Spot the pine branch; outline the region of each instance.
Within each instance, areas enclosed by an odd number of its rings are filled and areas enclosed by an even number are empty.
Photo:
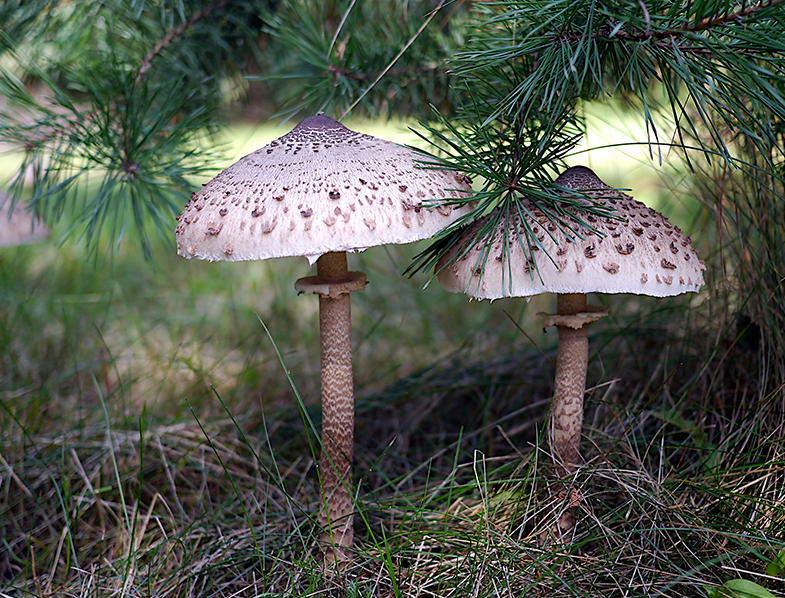
[[[486,20],[452,62],[455,73],[475,99],[470,109],[459,109],[449,130],[452,140],[443,164],[485,182],[476,197],[478,207],[466,221],[474,221],[482,214],[509,214],[523,195],[533,197],[547,210],[562,219],[563,201],[548,190],[551,168],[557,168],[559,155],[522,159],[521,152],[536,155],[540,147],[570,148],[581,132],[580,122],[572,137],[562,135],[567,129],[542,127],[529,141],[509,136],[506,130],[535,131],[535,123],[567,122],[566,117],[580,102],[605,100],[611,95],[623,95],[634,107],[641,107],[649,129],[657,131],[653,120],[664,107],[672,111],[677,144],[687,156],[697,148],[708,157],[720,156],[730,167],[742,165],[745,158],[729,146],[738,134],[757,146],[765,157],[777,143],[776,123],[785,121],[785,70],[779,58],[785,49],[778,8],[782,0],[773,0],[704,18],[699,14],[687,14],[693,7],[676,1],[658,3],[658,14],[652,15],[643,0],[602,4],[587,0],[552,0],[545,11],[537,0],[499,2],[485,8]],[[455,226],[415,261],[410,271],[434,265],[456,239]],[[489,233],[480,231],[471,245],[484,246]],[[709,12],[714,6],[708,1],[695,10]],[[510,140],[492,149],[493,137]],[[529,231],[524,231],[523,243],[533,243]],[[579,219],[585,206],[575,206]],[[570,226],[569,216],[558,225]],[[484,137],[474,130],[481,125]]]
[[[595,38],[599,40],[639,43],[652,42],[667,51],[674,41],[685,37],[689,40],[694,40],[695,34],[720,32],[724,29],[733,26],[744,26],[744,22],[761,10],[775,7],[782,4],[784,0],[769,0],[729,13],[711,18],[705,18],[697,22],[673,28],[668,28],[656,31],[652,30],[651,16],[643,0],[639,0],[639,5],[644,16],[645,28],[643,32],[629,33],[622,28],[607,26],[595,33]],[[552,34],[552,40],[570,43],[582,41],[586,32],[573,32],[569,30]],[[681,43],[679,47],[683,51],[695,54],[711,55],[716,51],[710,48]],[[758,56],[763,54],[778,55],[780,50],[776,49],[761,53],[758,49],[746,48],[736,48],[734,52]]]
[[[401,49],[392,60],[377,76],[373,81],[354,101],[344,112],[342,117],[344,117],[355,107],[359,104],[366,95],[370,92],[398,61],[403,55],[420,36],[431,21],[441,9],[443,7],[445,0],[440,0],[438,5],[430,11],[430,13],[418,29],[409,40],[405,43]]]
[[[386,75],[403,78],[408,77],[414,80],[422,76],[426,76],[444,72],[444,65],[432,65],[416,66],[401,68],[391,68],[386,70],[371,72],[366,72],[348,69],[344,66],[336,64],[330,64],[327,68],[327,72],[331,73],[336,77],[343,77],[364,83],[379,80]]]
[[[740,24],[747,18],[753,16],[757,12],[766,8],[772,8],[781,4],[783,0],[769,0],[717,17],[704,19],[697,23],[657,32],[651,32],[647,18],[647,29],[641,34],[629,34],[621,30],[614,35],[609,35],[608,39],[615,37],[629,41],[648,41],[649,39],[664,40],[689,34],[712,31],[736,24]],[[644,3],[640,0],[641,7],[645,14],[649,15]]]
[[[195,12],[186,20],[181,23],[166,34],[145,56],[141,62],[136,80],[139,85],[150,68],[153,60],[168,46],[176,39],[180,37],[184,32],[205,17],[222,8],[233,0],[221,0],[215,4]]]
[[[35,101],[16,104],[27,112],[25,126],[4,115],[7,124],[0,126],[0,137],[24,150],[23,165],[11,185],[15,195],[22,193],[26,177],[33,176],[32,204],[52,221],[65,216],[70,220],[66,235],[73,234],[86,242],[89,254],[97,259],[104,242],[108,251],[118,249],[129,225],[137,231],[143,253],[148,259],[153,255],[149,230],[154,230],[164,242],[171,243],[172,221],[192,188],[191,178],[204,173],[215,161],[217,153],[201,140],[214,127],[213,107],[206,96],[219,90],[217,85],[208,86],[209,76],[199,72],[200,60],[219,55],[208,42],[213,40],[224,53],[227,47],[218,30],[200,39],[197,62],[187,54],[197,46],[173,43],[209,15],[228,4],[230,0],[223,0],[195,11],[145,52],[151,32],[160,30],[147,14],[135,14],[122,4],[99,6],[103,37],[83,33],[78,27],[94,27],[96,18],[85,18],[68,24],[74,28],[72,37],[91,44],[83,53],[90,58],[79,69],[69,68],[56,80],[34,62],[18,56],[18,64],[50,90],[53,107]],[[165,76],[155,70],[155,60],[165,58]],[[80,5],[85,17],[95,17],[95,7]],[[30,33],[42,38],[60,33],[44,30]],[[159,20],[166,21],[166,13],[150,7]],[[0,84],[15,93],[8,78]],[[176,62],[184,59],[182,69]],[[213,67],[212,77],[220,71]]]
[[[504,215],[520,211],[522,197],[530,199],[549,217],[558,229],[575,232],[577,225],[586,227],[585,216],[590,214],[613,217],[609,212],[597,213],[593,206],[581,201],[569,201],[557,193],[551,182],[555,174],[564,167],[563,159],[579,144],[584,126],[570,104],[554,107],[550,112],[537,114],[521,109],[487,123],[480,117],[487,108],[484,104],[485,98],[475,96],[473,101],[460,106],[459,115],[449,120],[441,116],[435,125],[426,125],[430,140],[440,154],[429,164],[463,173],[477,182],[480,187],[471,198],[451,200],[450,205],[470,205],[471,211],[440,233],[430,247],[417,256],[405,273],[410,274],[433,267],[456,242],[464,227],[490,213],[496,215],[480,230],[471,245],[485,248],[495,235],[495,226]],[[511,243],[523,243],[529,246],[539,244],[534,232],[524,225],[520,240],[506,239]],[[577,215],[565,207],[573,207]]]
[[[469,45],[457,55],[454,61],[456,74],[499,79],[501,73],[509,73],[510,85],[491,86],[486,120],[491,120],[524,104],[536,112],[569,98],[598,101],[619,94],[642,108],[649,129],[655,129],[653,118],[661,109],[662,89],[674,119],[676,137],[688,154],[689,137],[695,139],[706,155],[718,153],[731,165],[735,159],[722,130],[731,130],[766,144],[775,143],[772,123],[785,118],[785,71],[781,57],[785,51],[781,0],[771,0],[729,11],[727,3],[706,1],[698,6],[674,1],[657,3],[658,14],[653,14],[642,0],[619,3],[596,3],[584,0],[554,0],[544,13],[534,0],[501,3],[504,12],[493,13]],[[700,128],[713,132],[708,139],[692,132]],[[720,7],[725,8],[725,14],[717,14]]]
[[[288,113],[324,111],[339,116],[351,111],[374,115],[413,114],[428,119],[431,103],[447,108],[451,100],[451,76],[444,62],[458,46],[468,26],[468,12],[457,3],[447,15],[443,9],[444,1],[431,8],[425,3],[414,7],[402,0],[388,3],[346,2],[331,5],[293,1],[270,19],[267,31],[273,40],[269,55],[284,58],[271,63],[271,73],[263,79],[275,81],[274,89]],[[435,18],[444,14],[441,23],[433,23]]]

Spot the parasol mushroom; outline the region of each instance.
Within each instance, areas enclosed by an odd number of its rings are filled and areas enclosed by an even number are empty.
[[[606,309],[587,305],[586,293],[631,293],[663,297],[698,291],[703,283],[704,263],[699,260],[689,238],[656,211],[605,184],[589,168],[578,166],[565,170],[554,183],[565,190],[559,192],[570,199],[603,208],[624,220],[591,215],[579,215],[593,230],[577,225],[574,232],[555,223],[527,197],[522,198],[520,208],[505,224],[507,233],[501,227],[494,231],[489,246],[481,241],[471,245],[489,219],[489,215],[472,224],[437,264],[438,279],[449,292],[466,292],[471,298],[529,297],[547,292],[557,292],[557,314],[544,314],[544,329],[555,324],[558,332],[558,347],[554,391],[548,426],[548,438],[559,478],[574,473],[580,461],[579,445],[581,433],[588,354],[588,324],[608,314]],[[526,241],[521,213],[536,238],[530,245]],[[571,527],[571,518],[568,514],[560,523],[562,530]],[[577,208],[567,207],[567,211],[578,216]]]
[[[348,271],[346,252],[360,251],[371,246],[406,243],[431,237],[465,212],[443,204],[429,210],[424,200],[464,198],[472,191],[468,177],[443,170],[418,168],[418,154],[401,146],[350,130],[335,120],[321,114],[305,119],[289,133],[243,158],[216,176],[189,200],[178,220],[176,231],[178,253],[186,258],[235,261],[302,255],[317,264],[317,275],[298,280],[294,287],[301,293],[319,294],[322,392],[322,451],[319,468],[324,496],[319,520],[324,532],[320,540],[327,561],[348,561],[353,540],[351,483],[354,415],[350,309],[350,292],[366,287],[365,273]]]

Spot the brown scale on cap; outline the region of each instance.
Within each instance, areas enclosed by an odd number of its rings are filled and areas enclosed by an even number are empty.
[[[457,243],[440,261],[437,267],[441,283],[451,292],[467,292],[471,297],[494,299],[509,296],[531,296],[546,292],[567,293],[628,293],[667,296],[698,290],[703,283],[704,264],[697,257],[689,239],[660,214],[629,196],[606,185],[588,168],[574,167],[562,174],[555,184],[581,191],[599,206],[610,209],[623,220],[593,217],[592,225],[600,235],[587,228],[575,225],[582,239],[568,231],[569,236],[552,222],[527,198],[520,199],[527,223],[533,231],[545,228],[549,234],[536,236],[546,251],[558,264],[538,252],[535,259],[527,245],[515,241],[525,236],[518,212],[507,224],[508,243],[502,230],[495,231],[490,250],[493,256],[505,254],[503,260],[488,260],[481,276],[477,273],[477,253],[465,253],[465,246],[485,224],[489,216],[471,225],[463,236],[467,241]],[[656,274],[674,274],[688,282],[684,284],[666,284],[662,276],[657,283]],[[536,261],[536,269],[530,269],[531,276],[520,276],[532,259]],[[584,202],[583,197],[572,194],[571,199]],[[667,259],[661,257],[663,248],[670,255]],[[558,266],[566,259],[568,268]],[[576,208],[566,209],[577,215]],[[644,235],[644,228],[653,231]],[[539,219],[534,219],[527,214],[534,214]]]
[[[421,157],[413,151],[399,145],[350,130],[331,118],[319,115],[306,119],[286,135],[242,159],[222,172],[191,197],[175,230],[180,255],[190,258],[238,261],[302,255],[316,256],[332,251],[350,251],[390,243],[404,243],[431,237],[465,212],[443,204],[432,210],[423,201],[466,197],[471,190],[469,178],[453,172],[419,168]],[[282,220],[283,226],[265,226],[265,234],[249,234],[250,227],[242,225],[264,213],[273,221]],[[229,255],[222,250],[228,236],[235,250]],[[204,214],[197,227],[189,217],[200,210]],[[335,226],[338,207],[342,210],[342,226]],[[412,206],[418,214],[413,218],[404,213]],[[219,233],[207,232],[218,230],[219,219],[225,222]]]

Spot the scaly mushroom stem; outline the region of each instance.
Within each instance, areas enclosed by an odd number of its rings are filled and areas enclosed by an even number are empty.
[[[320,467],[324,505],[320,511],[319,524],[325,531],[320,539],[327,561],[345,561],[351,558],[349,551],[353,541],[352,465],[354,420],[350,294],[346,292],[331,296],[323,294],[319,295],[320,315],[322,407],[322,438],[323,448],[320,460]],[[317,261],[317,274],[322,279],[346,280],[349,275],[345,251],[323,254]]]
[[[557,314],[543,314],[543,329],[556,325],[558,333],[558,346],[554,393],[548,425],[548,441],[552,452],[557,478],[561,479],[575,472],[580,460],[580,443],[583,415],[583,404],[588,358],[588,325],[607,315],[607,309],[587,305],[585,293],[557,294]],[[560,533],[568,531],[575,525],[571,507],[566,509],[559,517],[558,526]],[[557,493],[563,498],[567,498],[567,491],[563,483],[559,482],[556,487]],[[575,495],[570,493],[570,505],[576,501]]]
[[[588,357],[588,326],[584,324],[577,328],[557,324],[558,338],[558,346],[554,394],[550,417],[550,442],[559,478],[574,473],[579,462],[580,454],[579,448],[583,416],[583,405]],[[587,311],[586,294],[558,294],[557,299],[557,315],[562,316],[571,316]]]

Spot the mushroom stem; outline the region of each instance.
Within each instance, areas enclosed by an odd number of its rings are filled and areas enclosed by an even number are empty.
[[[583,416],[583,407],[588,357],[588,328],[585,324],[575,328],[563,325],[557,325],[558,337],[558,346],[554,394],[550,417],[550,442],[559,478],[574,473],[577,468],[580,455],[579,448]],[[574,315],[587,311],[586,294],[574,294],[558,294],[557,299],[557,315]]]
[[[320,539],[327,561],[343,561],[351,559],[349,553],[353,540],[352,467],[354,420],[354,405],[352,363],[350,293],[332,295],[319,295],[320,317],[322,406],[322,453],[320,459],[320,470],[322,483],[323,503],[318,522],[324,531]],[[340,280],[349,277],[346,252],[332,252],[322,255],[317,262],[317,273],[320,278]]]
[[[607,310],[601,307],[587,305],[586,295],[581,293],[557,295],[557,314],[544,314],[544,329],[555,324],[558,332],[558,345],[554,392],[548,425],[548,440],[551,450],[557,478],[556,492],[562,500],[568,497],[568,491],[561,479],[575,472],[580,461],[580,443],[583,415],[583,406],[588,358],[588,324],[607,315]],[[558,516],[558,531],[563,534],[574,527],[574,508],[580,496],[571,490],[569,494],[568,507]]]

